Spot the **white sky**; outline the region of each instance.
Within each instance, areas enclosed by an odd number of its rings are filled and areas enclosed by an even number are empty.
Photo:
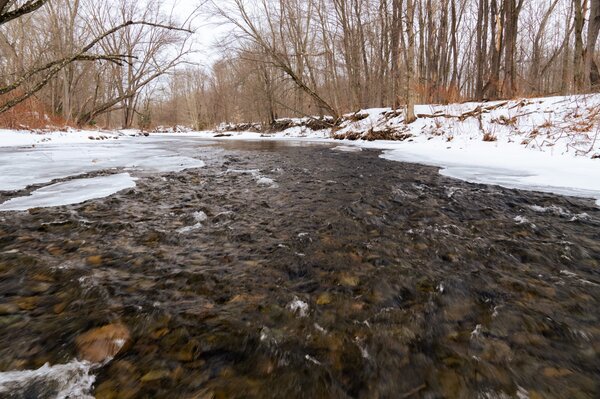
[[[193,57],[193,61],[207,66],[213,63],[219,56],[218,52],[213,46],[218,38],[224,34],[225,29],[219,26],[209,17],[202,14],[202,9],[200,9],[193,21],[193,25],[197,30],[194,39],[197,44],[196,48],[200,52]],[[174,13],[178,18],[182,22],[189,18],[191,14],[195,12],[201,0],[167,0],[165,3],[165,10],[169,10],[173,6]]]

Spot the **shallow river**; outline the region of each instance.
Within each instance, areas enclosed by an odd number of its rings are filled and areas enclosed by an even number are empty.
[[[435,168],[382,160],[378,151],[342,152],[327,146],[294,145],[271,142],[205,143],[199,141],[186,144],[187,155],[196,153],[207,167],[172,173],[137,173],[137,186],[109,197],[76,205],[0,214],[0,397],[17,398],[92,397],[105,398],[600,398],[600,210],[589,200],[471,184],[440,176]],[[107,326],[126,331],[116,357],[97,359],[95,364],[78,361],[90,332]],[[23,192],[0,194],[3,201]],[[91,172],[93,177],[119,171]]]

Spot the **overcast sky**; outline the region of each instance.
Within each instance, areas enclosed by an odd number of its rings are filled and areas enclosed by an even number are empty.
[[[200,13],[200,15],[195,17],[193,25],[198,30],[194,37],[197,44],[197,48],[200,52],[194,61],[208,66],[218,58],[219,54],[214,48],[214,44],[217,39],[224,34],[224,28],[217,26],[214,19],[210,19]],[[174,12],[178,19],[182,22],[189,18],[194,12],[199,4],[199,0],[167,0],[164,7],[174,7]]]

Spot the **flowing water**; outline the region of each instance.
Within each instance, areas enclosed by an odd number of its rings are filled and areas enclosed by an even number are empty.
[[[596,398],[600,396],[600,211],[588,200],[471,184],[440,176],[435,168],[382,160],[378,151],[334,151],[328,146],[302,146],[268,142],[208,143],[186,142],[187,155],[197,153],[207,167],[169,173],[138,173],[137,187],[83,204],[0,214],[0,398],[150,398]],[[83,333],[111,325],[125,326],[128,332],[115,357],[94,363],[78,360]],[[0,193],[2,202],[24,193]],[[93,171],[90,177],[121,172]]]

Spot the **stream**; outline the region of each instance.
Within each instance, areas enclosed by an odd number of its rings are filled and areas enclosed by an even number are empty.
[[[600,210],[592,200],[468,183],[439,175],[437,168],[382,159],[380,150],[340,151],[331,146],[289,142],[227,142],[184,141],[186,156],[200,160],[204,167],[173,171],[135,171],[135,185],[108,197],[71,205],[0,213],[0,398],[9,398],[289,398],[600,398]],[[124,172],[122,167],[84,171],[90,179]],[[41,185],[0,194],[0,203],[23,196]]]

